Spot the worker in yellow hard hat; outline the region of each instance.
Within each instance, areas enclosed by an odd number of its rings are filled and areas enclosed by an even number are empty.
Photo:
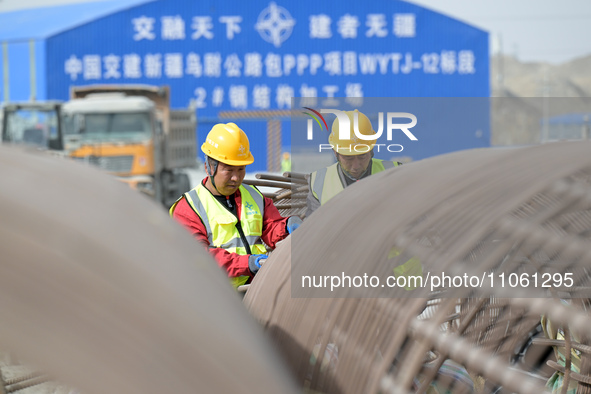
[[[334,152],[337,163],[312,173],[309,178],[309,190],[307,198],[307,205],[306,218],[318,208],[350,185],[373,174],[401,165],[399,162],[386,161],[373,158],[373,150],[377,139],[368,138],[376,135],[369,118],[358,110],[344,111],[349,119],[351,139],[343,140],[339,138],[339,123],[338,118],[333,122],[329,142]],[[400,248],[392,247],[388,253],[388,260],[396,260],[399,264],[393,268],[393,272],[396,277],[402,276],[407,277],[422,276],[422,265],[418,258],[404,255],[402,261],[398,261],[401,254]],[[367,139],[359,138],[354,132],[355,122],[358,126],[358,132]],[[415,288],[409,284],[405,289],[410,290]]]
[[[338,118],[333,122],[329,142],[334,152],[337,163],[312,173],[309,178],[309,192],[307,198],[307,205],[306,218],[310,215],[319,207],[324,204],[348,186],[364,178],[387,169],[401,165],[399,162],[386,161],[373,158],[373,149],[377,139],[359,139],[354,132],[354,126],[357,121],[359,134],[368,137],[376,135],[369,118],[360,111],[344,111],[349,119],[351,139],[343,140],[339,139],[339,123]]]
[[[281,165],[281,169],[282,173],[289,172],[291,172],[291,156],[289,152],[284,152],[282,156]]]
[[[204,166],[207,175],[199,185],[186,193],[177,200],[170,209],[170,214],[190,231],[209,251],[231,279],[232,284],[236,287],[250,282],[266,259],[268,252],[265,244],[272,248],[296,229],[301,223],[301,219],[296,216],[285,218],[281,216],[271,199],[265,197],[256,187],[242,184],[245,174],[246,165],[252,164],[254,160],[246,133],[233,123],[215,125],[208,134],[201,148],[206,157]]]

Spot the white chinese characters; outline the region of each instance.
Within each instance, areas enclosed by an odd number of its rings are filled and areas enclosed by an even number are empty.
[[[84,80],[149,78],[149,79],[194,77],[199,78],[245,77],[250,78],[279,78],[293,75],[302,76],[323,74],[329,76],[340,76],[406,74],[414,72],[422,72],[426,74],[467,75],[476,73],[476,58],[472,50],[443,50],[439,53],[435,52],[424,53],[417,56],[409,52],[401,53],[396,52],[376,53],[349,51],[333,51],[322,54],[288,54],[249,52],[242,55],[235,53],[224,55],[220,52],[210,52],[200,53],[190,52],[186,55],[180,52],[166,53],[147,53],[143,57],[135,53],[119,55],[111,53],[104,56],[93,54],[84,55],[81,59],[72,54],[64,61],[64,71],[73,82],[81,75]]]
[[[352,9],[324,7],[297,10],[292,16],[279,0],[267,1],[267,5],[248,13],[228,8],[221,12],[217,9],[188,13],[177,10],[159,14],[146,8],[126,20],[128,43],[115,49],[93,49],[91,53],[77,52],[65,53],[62,61],[65,75],[77,84],[106,83],[135,83],[172,86],[183,95],[192,95],[191,100],[197,108],[228,108],[239,110],[290,109],[293,96],[303,97],[308,106],[326,105],[339,97],[347,97],[352,104],[374,91],[376,85],[386,86],[384,76],[412,79],[406,76],[436,75],[440,78],[454,80],[460,75],[466,82],[483,69],[484,56],[469,44],[448,40],[434,40],[432,45],[415,45],[427,32],[427,20],[412,7],[361,7]]]
[[[369,13],[365,15],[353,15],[348,12],[337,17],[325,14],[312,14],[308,16],[308,38],[313,39],[330,39],[334,37],[339,37],[343,39],[357,39],[360,35],[369,38],[384,38],[391,36],[398,38],[412,38],[417,36],[417,28],[416,15],[412,13],[396,13],[388,15],[384,13]],[[197,15],[189,17],[187,21],[180,15],[169,15],[160,17],[158,26],[156,17],[143,15],[132,19],[133,41],[156,40],[158,31],[160,40],[184,40],[188,37],[192,40],[213,40],[216,36],[216,32],[223,31],[226,40],[233,40],[243,32],[243,17],[238,15],[221,15],[216,20],[210,15]],[[252,28],[257,31],[263,40],[278,48],[292,35],[296,22],[287,9],[278,6],[274,1],[259,14],[258,19]],[[223,27],[216,30],[216,26]],[[186,27],[190,27],[189,33]]]

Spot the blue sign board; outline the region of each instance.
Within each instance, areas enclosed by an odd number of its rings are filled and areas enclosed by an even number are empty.
[[[488,33],[469,25],[405,1],[360,2],[349,0],[334,2],[301,1],[294,3],[275,1],[153,1],[112,14],[54,36],[47,40],[47,98],[67,99],[71,85],[102,84],[137,84],[170,85],[172,107],[186,107],[191,103],[195,104],[200,119],[216,119],[220,111],[278,110],[291,108],[292,97],[326,98],[331,97],[489,97]]]
[[[95,83],[133,83],[166,84],[171,86],[174,106],[186,106],[192,98],[203,114],[215,116],[219,110],[272,109],[290,108],[291,97],[442,97],[489,96],[487,33],[458,21],[403,1],[361,3],[349,0],[336,3],[304,1],[295,3],[225,1],[155,1],[110,15],[48,39],[48,90],[53,98],[67,98],[68,86]]]

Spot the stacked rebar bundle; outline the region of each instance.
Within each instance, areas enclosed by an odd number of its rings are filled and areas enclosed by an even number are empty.
[[[255,278],[244,300],[251,313],[258,319],[281,350],[301,385],[313,393],[458,393],[469,392],[490,393],[591,392],[591,211],[591,142],[580,141],[514,149],[469,150],[410,163],[400,168],[379,173],[346,189],[317,210],[286,242],[278,247]],[[425,280],[426,286],[393,286],[389,278],[404,278],[400,267],[413,260],[420,265],[417,276]],[[432,279],[455,278],[444,286]]]
[[[263,191],[264,196],[272,199],[282,216],[286,216],[297,215],[304,219],[306,208],[306,198],[309,190],[307,176],[306,174],[290,172],[286,172],[281,175],[261,174],[256,174],[254,180],[244,180],[243,183],[259,187],[272,188],[272,191]]]

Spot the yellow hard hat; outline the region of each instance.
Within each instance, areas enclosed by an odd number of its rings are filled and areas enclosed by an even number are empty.
[[[339,137],[339,122],[337,117],[332,124],[332,130],[329,136],[329,142],[335,151],[340,154],[348,156],[360,155],[372,151],[377,139],[365,140],[358,138],[354,131],[354,117],[356,113],[358,116],[358,130],[361,135],[368,136],[374,136],[376,134],[368,117],[357,109],[353,111],[344,111],[350,122],[350,135],[351,139],[345,139],[341,140]]]
[[[233,123],[221,124],[215,124],[208,134],[205,141],[201,147],[202,152],[208,156],[223,163],[234,166],[240,166],[254,163],[254,158],[250,151],[249,142],[248,138],[243,130]]]

